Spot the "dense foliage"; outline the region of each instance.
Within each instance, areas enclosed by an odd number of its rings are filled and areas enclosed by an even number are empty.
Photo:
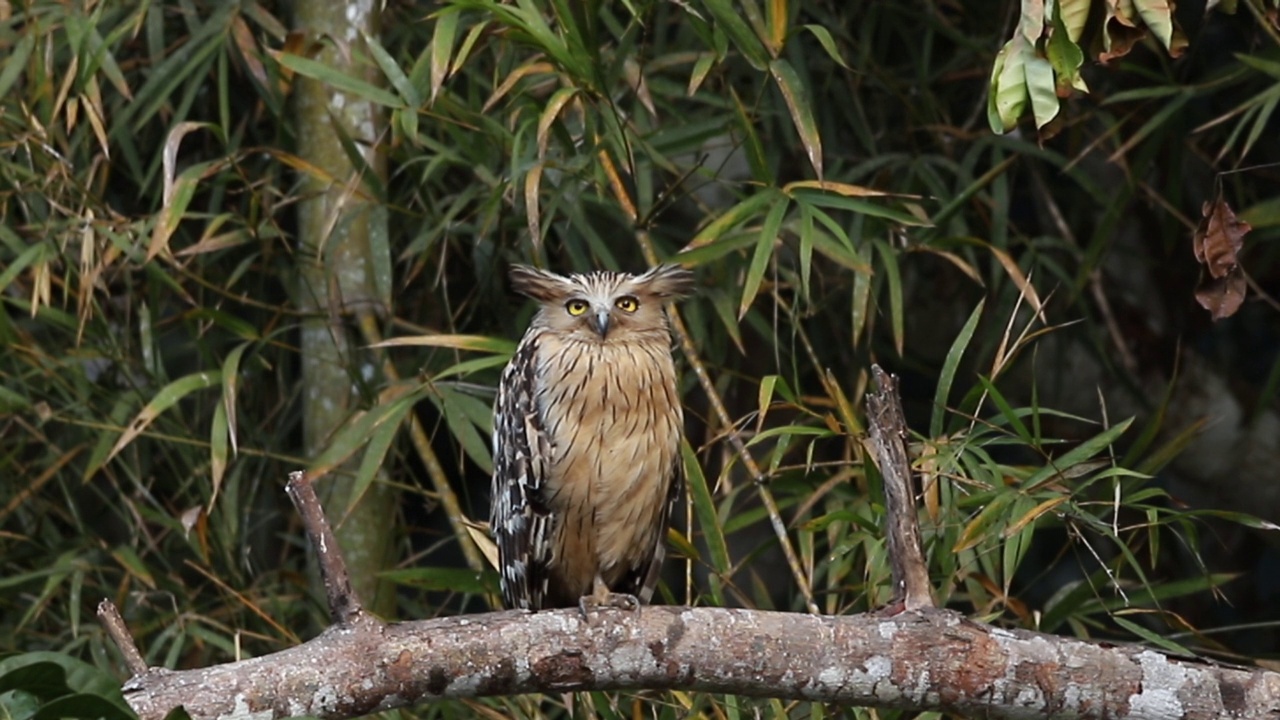
[[[519,260],[566,271],[678,261],[696,270],[703,291],[680,309],[690,498],[673,532],[665,601],[850,613],[888,600],[878,476],[864,449],[863,400],[872,361],[902,374],[922,489],[926,548],[939,601],[992,622],[1248,657],[1274,651],[1277,589],[1259,582],[1278,562],[1251,534],[1263,523],[1214,509],[1271,511],[1219,489],[1231,476],[1195,486],[1174,459],[1195,442],[1213,405],[1179,414],[1178,365],[1195,362],[1232,381],[1252,423],[1275,411],[1280,377],[1280,312],[1261,300],[1216,327],[1191,297],[1198,271],[1190,246],[1202,203],[1222,194],[1253,228],[1242,254],[1256,295],[1279,288],[1280,176],[1275,109],[1280,93],[1280,39],[1274,3],[1244,0],[1235,14],[1178,10],[1188,47],[1176,60],[1153,38],[1103,66],[1087,58],[1079,71],[1090,92],[1062,98],[1057,117],[1038,132],[1031,116],[995,135],[986,96],[1000,49],[1020,22],[1019,2],[966,3],[477,1],[387,5],[379,37],[318,36],[289,26],[287,9],[254,1],[0,3],[0,302],[0,650],[54,650],[115,667],[91,609],[105,596],[120,604],[150,663],[186,667],[272,651],[310,637],[326,622],[297,523],[281,491],[290,469],[336,468],[325,482],[394,489],[400,513],[385,522],[397,561],[383,572],[400,619],[485,610],[494,602],[495,576],[479,559],[485,540],[441,508],[447,486],[471,521],[487,516],[491,388],[531,310],[505,291],[505,266]],[[379,269],[375,312],[348,327],[362,349],[345,369],[358,401],[321,458],[304,456],[301,270],[318,241],[300,237],[295,211],[317,185],[340,185],[386,212],[367,249]],[[321,81],[390,118],[374,149],[388,166],[337,179],[304,158],[291,99],[302,81]],[[664,717],[717,705],[730,714],[758,701],[668,694]],[[1078,37],[1086,57],[1096,59],[1106,19],[1097,9]],[[380,79],[375,84],[316,60],[328,46]],[[527,699],[487,701],[522,716],[553,709]],[[590,698],[603,716],[631,713],[631,698]],[[420,421],[430,442],[411,443],[409,418]],[[359,168],[364,149],[349,136],[343,149]],[[422,714],[468,713],[447,703]],[[816,716],[821,707],[773,708]]]

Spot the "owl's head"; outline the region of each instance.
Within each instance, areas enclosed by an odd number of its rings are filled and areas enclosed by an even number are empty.
[[[571,339],[590,342],[626,342],[630,340],[665,338],[669,332],[665,304],[690,295],[694,288],[693,273],[678,266],[662,265],[638,275],[607,271],[565,276],[523,265],[513,265],[510,272],[513,290],[540,302],[541,308],[533,324],[568,334]]]

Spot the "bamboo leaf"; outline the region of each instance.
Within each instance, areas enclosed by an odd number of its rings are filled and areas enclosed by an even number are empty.
[[[743,286],[743,291],[738,311],[738,320],[742,319],[754,301],[769,261],[773,254],[773,248],[778,238],[778,232],[790,201],[783,196],[779,196],[765,218]]]
[[[577,96],[578,90],[572,86],[558,89],[547,102],[544,110],[539,118],[537,129],[537,140],[538,158],[541,159],[545,157],[549,133],[552,126],[565,106]]]
[[[895,253],[885,242],[877,238],[873,240],[873,245],[879,255],[884,266],[884,277],[888,284],[891,327],[894,340],[895,349],[901,357],[905,342],[904,315],[904,302],[901,276]]]
[[[759,39],[744,20],[740,11],[728,0],[702,0],[701,4],[716,21],[716,27],[724,32],[738,50],[756,70],[764,70],[768,63],[768,54]]]
[[[335,89],[391,109],[404,109],[408,106],[393,93],[340,71],[328,64],[290,53],[272,50],[272,56],[284,67],[303,76],[322,82]]]
[[[940,438],[943,432],[946,414],[947,403],[959,364],[972,339],[985,306],[985,297],[976,306],[953,342],[944,360],[934,398],[930,424],[930,438]]]
[[[445,81],[449,75],[452,61],[451,57],[460,11],[457,7],[446,7],[435,15],[435,25],[430,46],[430,89],[429,102],[434,103]]]
[[[25,33],[9,49],[0,69],[0,97],[6,96],[16,81],[25,72],[27,62],[34,48],[36,37],[36,33]]]
[[[766,20],[767,34],[767,43],[771,56],[776,58],[781,52],[788,33],[789,8],[787,0],[768,0]]]
[[[451,334],[411,336],[390,339],[373,344],[368,347],[375,348],[413,346],[440,347],[510,356],[514,353],[516,343],[506,339],[486,336]]]
[[[711,577],[710,588],[713,602],[718,606],[723,606],[722,578],[728,577],[731,566],[730,557],[722,525],[718,516],[706,478],[702,471],[700,462],[686,439],[681,440],[681,452],[688,489],[692,497],[697,526],[707,545],[711,569],[714,571]]]
[[[699,248],[714,242],[731,230],[755,215],[763,206],[777,200],[773,192],[757,192],[726,211],[696,234],[680,252],[685,252]]]
[[[1022,483],[1023,487],[1030,491],[1036,490],[1043,484],[1057,478],[1061,472],[1095,456],[1114,443],[1128,428],[1134,422],[1131,418],[1109,428],[1087,440],[1061,456],[1052,460]]]
[[[377,38],[367,33],[361,33],[367,48],[381,71],[398,94],[410,113],[414,112],[422,104],[422,100],[416,88],[402,69],[392,56],[380,43]]]
[[[309,464],[307,475],[314,478],[324,476],[346,461],[371,441],[378,429],[387,424],[398,426],[412,407],[424,395],[422,390],[411,392],[403,392],[397,397],[382,402],[366,411],[355,412],[335,433],[323,452]]]
[[[822,25],[812,24],[806,24],[801,27],[812,34],[816,38],[823,49],[832,60],[847,70],[850,69],[841,56],[828,29]]]
[[[783,96],[811,164],[819,180],[823,178],[823,156],[821,139],[804,84],[789,62],[784,59],[770,61],[769,69]]]
[[[140,434],[161,414],[192,393],[214,386],[221,382],[221,372],[198,372],[187,375],[164,386],[143,408],[125,429],[104,460],[104,464],[109,461]]]
[[[974,548],[980,543],[991,538],[989,531],[1005,514],[1005,509],[1017,496],[1012,493],[1002,493],[993,497],[978,514],[964,528],[952,549],[952,553],[959,553]]]
[[[393,415],[372,430],[364,447],[359,464],[348,495],[346,508],[341,512],[339,524],[343,523],[357,507],[383,468],[387,453],[392,443],[399,434],[400,426],[412,407],[409,403],[398,406]]]
[[[1002,414],[991,421],[997,425],[1008,424],[1024,444],[1031,447],[1038,447],[1039,443],[1031,434],[1011,405],[990,379],[981,375],[977,379]]]

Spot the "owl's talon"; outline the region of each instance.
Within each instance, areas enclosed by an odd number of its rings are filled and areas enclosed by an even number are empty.
[[[642,604],[637,596],[627,593],[616,593],[610,592],[601,597],[593,594],[581,597],[579,601],[579,609],[584,620],[589,617],[590,609],[597,608],[614,608],[636,612],[640,610]]]
[[[632,594],[626,593],[611,593],[607,601],[610,606],[626,610],[635,611],[639,611],[642,604],[638,597]]]

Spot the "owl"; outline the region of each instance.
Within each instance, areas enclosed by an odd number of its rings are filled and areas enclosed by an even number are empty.
[[[679,445],[683,426],[666,304],[690,295],[693,289],[693,273],[675,266],[660,266],[638,275],[614,272],[561,275],[517,264],[509,272],[513,288],[541,305],[501,376],[494,416],[491,528],[498,548],[500,579],[505,606],[530,610],[651,600],[665,553],[665,538],[670,511],[683,486]]]

